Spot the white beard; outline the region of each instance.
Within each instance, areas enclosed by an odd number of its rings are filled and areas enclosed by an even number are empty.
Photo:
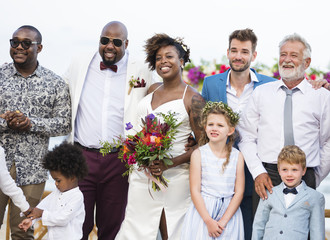
[[[282,79],[286,81],[294,81],[303,78],[305,74],[304,64],[303,63],[297,67],[293,66],[295,65],[292,63],[287,63],[283,62],[281,66],[279,66],[279,72]],[[283,68],[283,65],[289,65],[294,67],[295,68]]]

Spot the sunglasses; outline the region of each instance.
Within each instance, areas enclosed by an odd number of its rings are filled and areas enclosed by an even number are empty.
[[[106,45],[110,43],[108,42],[112,42],[115,47],[121,47],[123,43],[123,40],[119,39],[112,39],[112,40],[109,38],[105,37],[101,37],[100,39],[100,43],[103,45]]]
[[[35,41],[27,40],[20,41],[16,39],[10,39],[10,44],[12,48],[17,48],[21,43],[22,48],[25,50],[29,49],[32,44],[40,44],[40,43]]]

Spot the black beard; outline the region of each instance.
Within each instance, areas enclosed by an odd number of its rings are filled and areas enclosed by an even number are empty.
[[[105,60],[104,54],[103,56],[102,54],[102,59],[103,63],[107,66],[114,65],[116,62],[116,56],[113,61],[109,61]]]
[[[108,61],[104,60],[104,57],[103,60],[104,65],[109,66],[113,65],[115,63],[115,59],[114,61]]]

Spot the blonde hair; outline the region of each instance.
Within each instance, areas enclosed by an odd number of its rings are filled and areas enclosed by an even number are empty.
[[[278,166],[283,162],[291,164],[300,164],[304,170],[306,167],[306,156],[304,152],[297,146],[293,145],[287,145],[289,146],[285,146],[281,151],[278,156]]]
[[[207,120],[209,115],[211,114],[215,114],[222,115],[224,116],[228,125],[235,128],[239,120],[239,118],[238,114],[233,111],[228,105],[222,102],[214,102],[208,101],[202,111],[201,123],[200,124],[204,131],[202,131],[199,141],[200,146],[204,145],[209,142],[209,139],[205,131],[205,128],[207,124]],[[229,162],[232,149],[232,147],[237,137],[238,133],[235,131],[234,133],[227,137],[226,147],[227,153],[226,160],[223,164],[222,166],[222,170],[224,171]]]

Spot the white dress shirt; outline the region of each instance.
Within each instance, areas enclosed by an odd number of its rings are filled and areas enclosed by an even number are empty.
[[[241,135],[241,140],[239,147],[243,154],[248,167],[254,179],[261,173],[267,173],[261,162],[276,164],[278,155],[284,145],[284,133],[283,126],[285,93],[281,88],[284,84],[282,80],[277,81],[262,85],[255,89],[242,115],[238,129]],[[317,184],[329,173],[330,167],[330,92],[322,88],[315,91],[305,78],[297,87],[299,91],[295,92],[292,97],[292,109],[293,128],[295,144],[305,152],[306,156],[307,167],[313,167],[324,166],[316,169]]]
[[[29,208],[29,203],[27,202],[22,190],[18,187],[8,171],[6,164],[5,157],[4,149],[0,146],[0,188],[2,192],[6,195],[10,197],[14,204],[23,212],[27,211]]]
[[[254,89],[254,84],[255,82],[259,82],[255,74],[251,69],[250,71],[250,77],[251,81],[247,84],[244,87],[242,94],[238,98],[235,88],[232,87],[230,83],[230,77],[231,71],[230,69],[227,78],[226,90],[227,92],[227,102],[228,104],[233,110],[241,115]]]
[[[65,192],[61,192],[57,189],[55,190],[40,202],[36,207],[44,210],[41,218],[43,225],[47,226],[48,230],[48,238],[46,239],[53,240],[64,240],[62,239],[78,240],[82,238],[82,226],[85,218],[84,201],[83,195],[78,186],[77,187]]]
[[[124,136],[124,131],[123,127],[125,94],[128,54],[127,50],[122,59],[116,64],[118,68],[117,72],[114,72],[110,69],[100,70],[100,63],[102,59],[99,53],[95,55],[90,64],[88,70],[82,91],[80,99],[75,122],[75,126],[74,141],[78,142],[85,147],[94,148],[101,148],[100,140],[106,140],[110,141],[114,138],[120,135]]]

